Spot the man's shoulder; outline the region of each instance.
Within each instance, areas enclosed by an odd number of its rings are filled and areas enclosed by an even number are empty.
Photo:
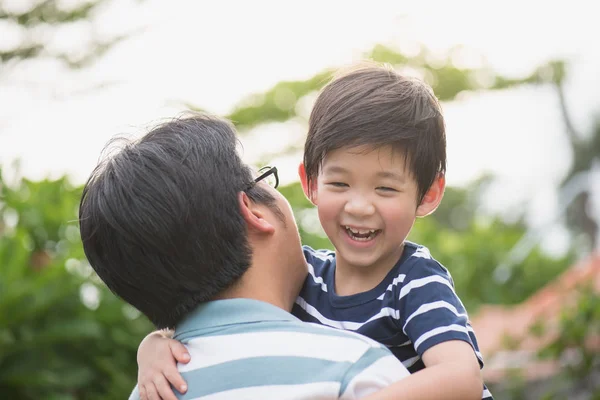
[[[283,386],[293,384],[295,388],[287,387],[285,391],[302,389],[305,384],[319,384],[326,381],[335,386],[331,398],[338,398],[341,389],[350,386],[356,377],[362,379],[381,380],[389,375],[390,365],[396,363],[395,369],[401,372],[402,366],[385,346],[360,335],[296,320],[258,322],[240,332],[237,326],[230,326],[220,335],[216,336],[212,333],[192,340],[187,346],[193,360],[184,366],[179,366],[180,372],[185,373],[199,383],[190,386],[190,390],[201,390],[208,393],[228,391],[233,387],[250,389],[256,387],[267,385]],[[255,370],[263,371],[260,375],[242,373]],[[396,372],[391,376],[397,379],[402,377],[401,373]],[[227,376],[227,387],[217,383],[222,381]],[[283,396],[279,398],[291,398]]]

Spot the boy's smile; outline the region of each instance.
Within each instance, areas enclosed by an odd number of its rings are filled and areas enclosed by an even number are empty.
[[[348,226],[346,224],[345,228],[348,235],[352,240],[361,241],[371,241],[382,231],[379,229],[360,228]]]

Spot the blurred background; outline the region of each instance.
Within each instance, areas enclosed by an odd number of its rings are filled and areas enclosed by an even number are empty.
[[[232,119],[239,131],[245,160],[254,165],[277,164],[283,184],[281,190],[293,206],[305,245],[331,247],[320,227],[316,213],[303,196],[296,175],[310,111],[316,95],[335,69],[365,59],[389,63],[400,71],[428,81],[443,104],[448,129],[448,186],[442,205],[432,216],[418,221],[409,239],[426,245],[452,273],[457,290],[471,316],[487,364],[483,374],[497,399],[600,399],[600,236],[600,89],[596,75],[600,70],[599,29],[592,1],[420,1],[319,2],[138,0],[0,0],[0,397],[4,399],[124,399],[137,381],[136,349],[141,340],[153,328],[145,318],[111,294],[96,277],[84,258],[77,225],[77,209],[83,183],[94,167],[106,142],[115,135],[141,135],[149,126],[189,109],[208,111]]]

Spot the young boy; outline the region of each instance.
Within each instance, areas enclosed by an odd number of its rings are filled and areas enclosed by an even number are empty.
[[[416,218],[428,215],[438,207],[445,189],[446,149],[445,129],[441,108],[431,89],[420,81],[402,76],[390,69],[377,66],[363,66],[335,77],[319,94],[311,114],[303,161],[299,173],[304,192],[316,207],[323,228],[336,251],[304,249],[309,273],[292,312],[301,320],[358,332],[387,346],[413,375],[376,394],[372,398],[423,399],[492,399],[482,382],[480,371],[483,361],[465,309],[457,295],[449,272],[431,256],[428,249],[406,240]],[[166,399],[173,395],[166,380],[179,387],[182,380],[178,375],[173,358],[185,363],[183,347],[158,335],[149,335],[140,346],[139,355],[140,370],[139,383]]]

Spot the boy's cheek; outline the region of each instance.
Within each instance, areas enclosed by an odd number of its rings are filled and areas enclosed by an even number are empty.
[[[318,212],[319,220],[326,233],[329,234],[331,229],[338,224],[339,211],[337,206],[321,199],[321,202],[317,208]]]

